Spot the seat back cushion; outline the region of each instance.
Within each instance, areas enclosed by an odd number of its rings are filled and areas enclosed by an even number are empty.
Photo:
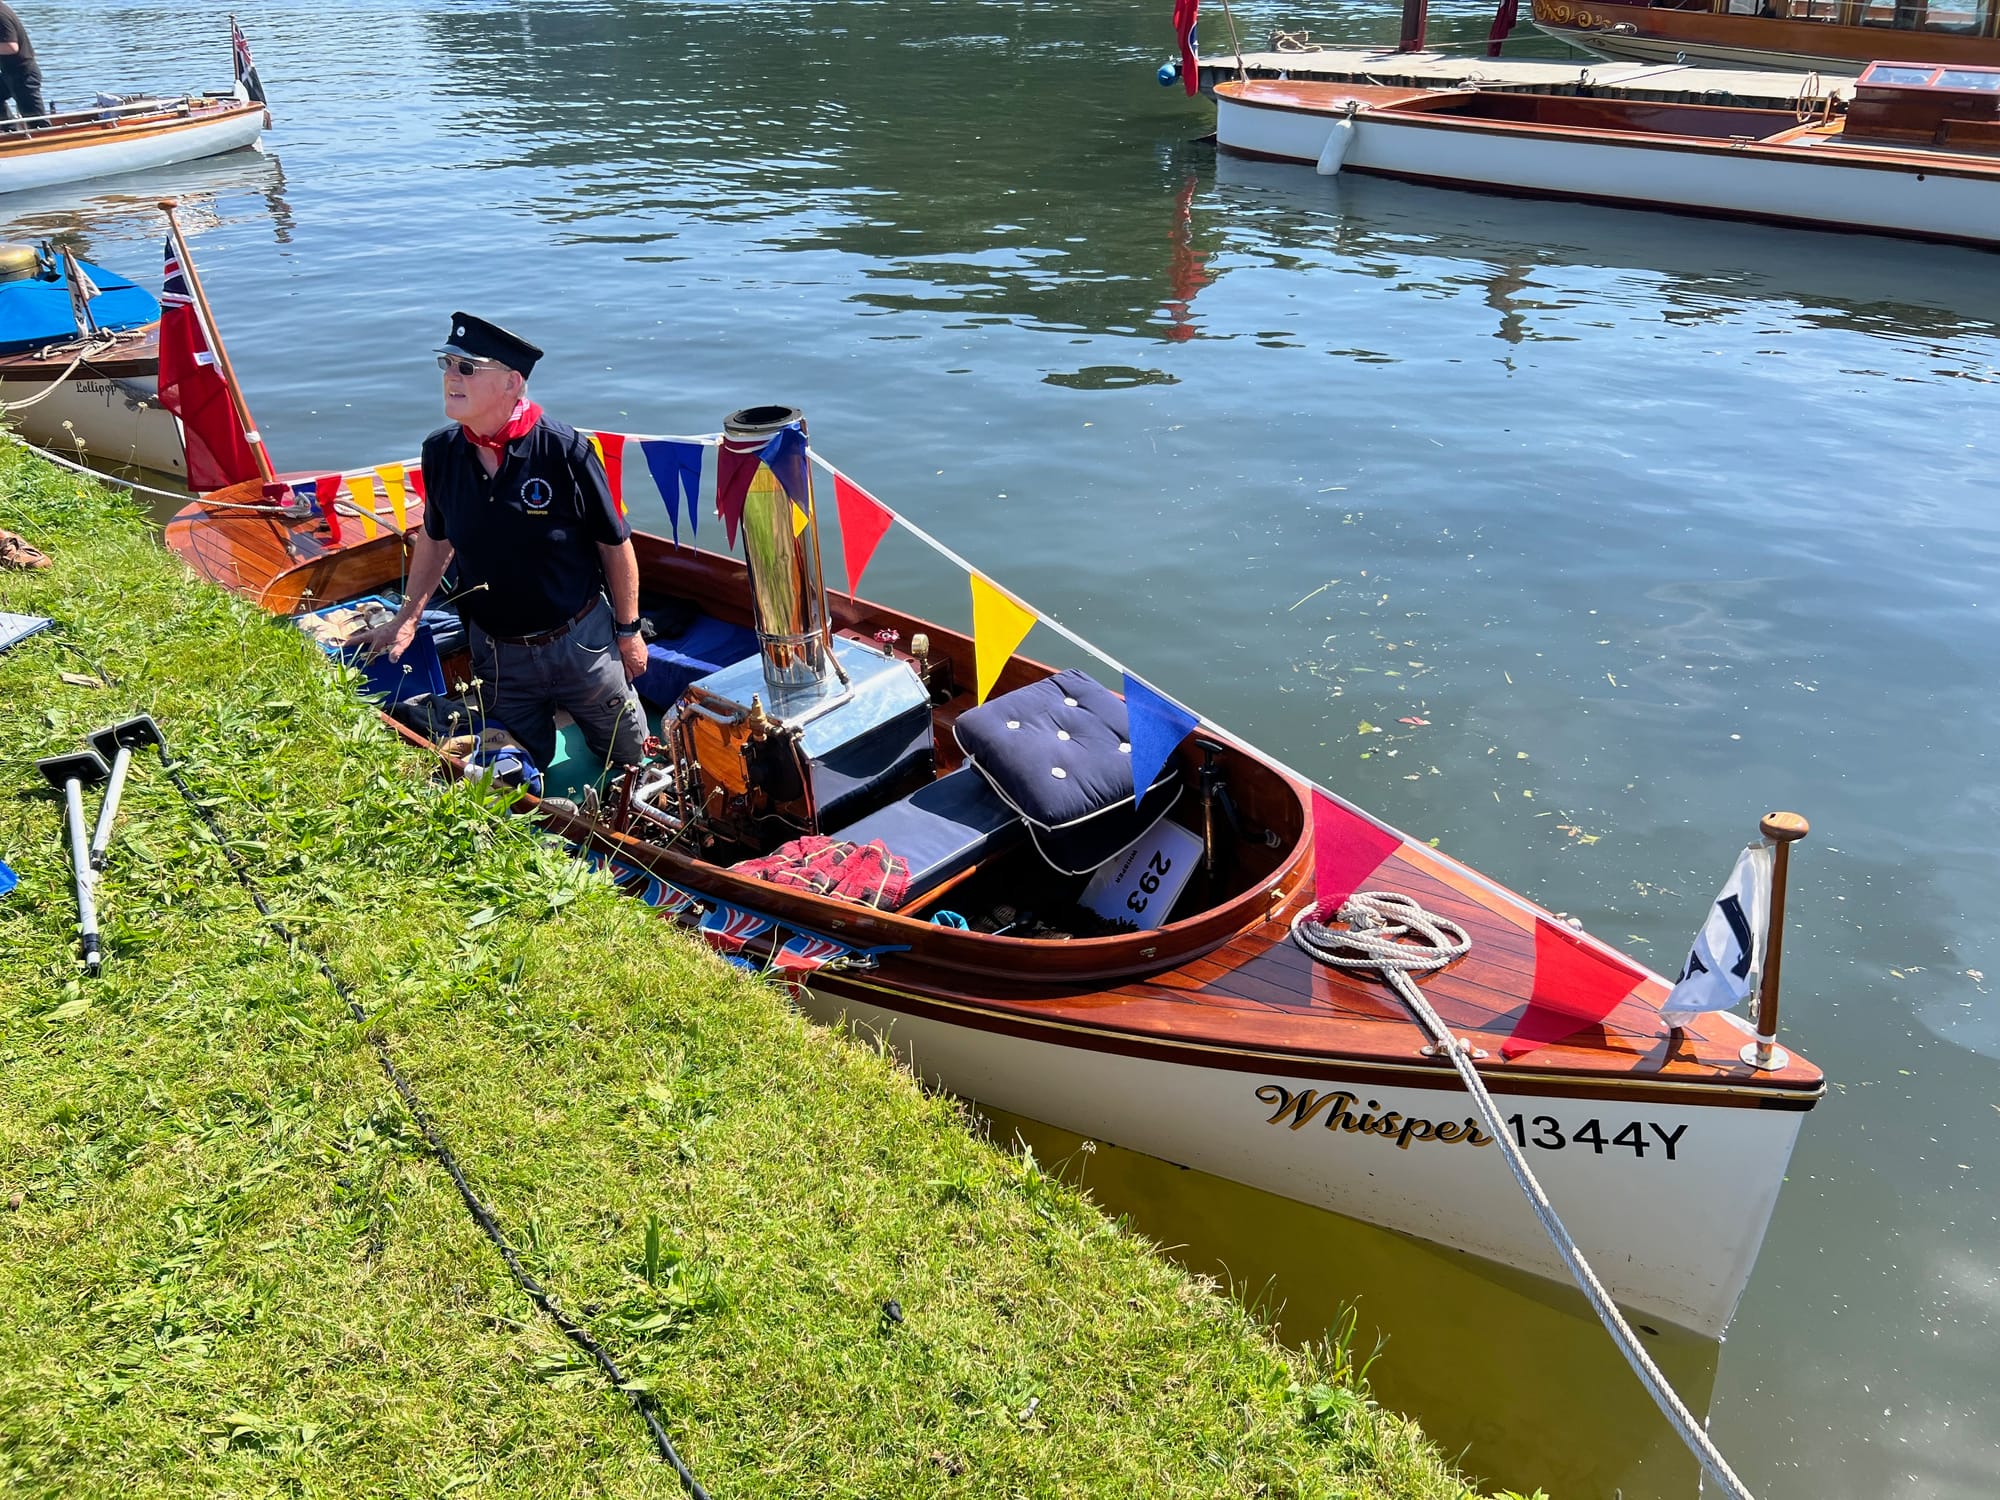
[[[652,640],[647,646],[648,667],[632,684],[643,700],[661,708],[673,706],[691,683],[748,658],[758,650],[754,630],[700,614],[686,624],[678,638]]]
[[[1085,874],[1132,843],[1172,806],[1179,793],[1178,773],[1170,760],[1143,798],[1135,801],[1126,706],[1122,699],[1081,671],[1071,669],[1002,695],[959,716],[953,730],[961,749],[994,790],[1026,819],[1038,849],[1051,866],[1066,873]]]
[[[840,839],[859,844],[877,841],[909,864],[909,878],[902,902],[908,905],[990,854],[1012,846],[1026,831],[1022,818],[971,768],[963,768],[928,784],[912,794],[838,830]]]

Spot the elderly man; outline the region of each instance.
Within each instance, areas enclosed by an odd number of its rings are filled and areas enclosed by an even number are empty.
[[[426,438],[421,453],[426,506],[423,528],[415,540],[406,600],[395,618],[363,640],[399,660],[448,565],[458,563],[458,608],[466,622],[481,706],[489,720],[505,727],[545,772],[555,756],[558,707],[576,720],[599,767],[638,763],[647,727],[631,682],[648,666],[638,611],[638,570],[628,527],[612,502],[605,474],[587,439],[526,399],[526,382],[543,351],[493,323],[459,312],[439,356],[448,425]]]
[[[26,28],[12,8],[0,0],[0,118],[4,118],[7,101],[11,99],[18,115],[25,119],[35,119],[47,115],[40,88],[42,80]]]

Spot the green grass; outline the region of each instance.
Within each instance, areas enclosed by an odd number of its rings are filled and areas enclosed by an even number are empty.
[[[1252,1315],[1120,1228],[1026,1157],[981,1142],[953,1101],[927,1095],[875,1050],[795,1017],[774,988],[717,962],[470,788],[435,783],[296,633],[183,573],[123,499],[12,452],[0,453],[0,524],[30,534],[57,562],[49,574],[0,576],[0,609],[53,614],[60,628],[0,656],[0,852],[23,881],[0,909],[0,1488],[26,1495],[671,1496],[680,1488],[628,1405],[512,1284],[380,1073],[368,1040],[315,967],[319,951],[351,986],[531,1270],[649,1392],[694,1471],[715,1496],[1462,1496],[1466,1487],[1409,1422],[1374,1406],[1339,1340],[1307,1354],[1281,1350]],[[274,938],[154,759],[137,763],[101,890],[108,955],[101,979],[80,979],[59,804],[32,766],[99,724],[149,712],[302,947]],[[103,689],[61,680],[102,670]]]

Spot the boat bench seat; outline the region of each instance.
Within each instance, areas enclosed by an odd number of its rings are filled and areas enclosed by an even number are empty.
[[[837,837],[857,845],[878,839],[890,852],[908,862],[911,872],[901,909],[915,906],[928,894],[991,855],[1010,849],[1026,839],[1027,822],[971,767],[963,767],[837,831]]]
[[[675,705],[688,685],[754,655],[758,648],[755,631],[705,615],[696,615],[678,635],[647,642],[648,667],[632,683],[642,700],[662,709]]]

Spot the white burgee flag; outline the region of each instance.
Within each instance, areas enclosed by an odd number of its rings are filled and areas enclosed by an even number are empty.
[[[1759,980],[1765,955],[1770,912],[1773,857],[1772,845],[1760,843],[1745,847],[1695,937],[1682,973],[1660,1009],[1669,1026],[1681,1026],[1695,1013],[1729,1009],[1752,995]]]
[[[93,336],[98,331],[88,303],[102,293],[86,272],[73,252],[65,248],[61,253],[65,270],[73,316],[80,335]]]

